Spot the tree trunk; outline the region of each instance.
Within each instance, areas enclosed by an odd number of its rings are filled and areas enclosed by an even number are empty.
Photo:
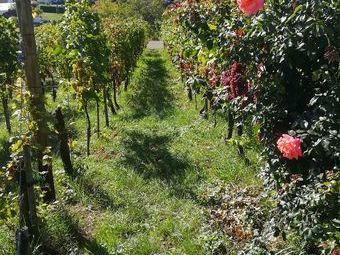
[[[29,103],[29,110],[33,120],[36,124],[36,130],[34,130],[34,137],[33,141],[37,144],[38,149],[37,158],[38,172],[43,173],[47,170],[48,172],[45,179],[44,187],[48,187],[48,189],[44,195],[46,202],[51,202],[55,200],[55,192],[54,188],[52,168],[51,166],[47,167],[43,165],[43,160],[44,152],[48,144],[48,135],[49,131],[46,119],[47,114],[43,97],[43,92],[39,75],[39,69],[36,51],[36,43],[34,33],[31,0],[16,0],[16,4],[18,19],[19,17],[20,30],[22,37],[22,46],[25,59],[24,67],[25,67],[26,80],[27,88],[30,94]]]
[[[42,164],[42,168],[44,173],[43,176],[44,183],[42,187],[42,192],[43,190],[44,195],[43,199],[45,203],[50,203],[55,201],[56,199],[55,187],[54,183],[54,179],[52,169],[52,164],[51,162],[47,162]]]
[[[112,114],[112,115],[116,115],[117,113],[114,107],[111,94],[109,90],[109,88],[107,88],[107,93],[108,105]]]
[[[124,84],[124,91],[127,91],[128,90],[128,86],[130,82],[130,77],[128,74]]]
[[[91,123],[89,114],[88,110],[87,101],[84,108],[84,109],[86,117],[87,127],[87,133],[86,131],[87,138],[87,156],[90,156],[90,146],[91,130]]]
[[[9,85],[10,85],[8,89],[8,97],[11,101],[13,98],[13,82],[14,81],[10,80]]]
[[[73,176],[74,174],[71,158],[70,154],[70,150],[68,142],[68,134],[65,123],[63,114],[62,113],[61,107],[58,107],[55,112],[56,122],[57,120],[55,127],[58,132],[59,142],[60,140],[60,146],[59,150],[60,154],[63,164],[65,172],[70,176]]]
[[[200,111],[201,116],[205,118],[208,118],[208,100],[205,96],[204,101],[204,105],[202,109]]]
[[[8,104],[8,95],[4,94],[6,95],[2,95],[2,102],[4,113],[6,125],[7,130],[10,135],[11,133],[11,129],[10,114]]]
[[[240,156],[243,157],[245,156],[244,149],[242,145],[238,142],[237,143],[237,149]],[[238,125],[237,123],[237,133],[238,137],[241,137],[243,134],[243,125],[239,123]]]
[[[37,221],[36,204],[36,200],[34,190],[34,184],[33,173],[31,163],[31,155],[30,148],[28,145],[24,145],[23,150],[24,148],[24,166],[26,178],[27,193],[28,209],[30,224],[31,229],[29,231],[31,235],[37,237],[38,235],[38,225]]]
[[[96,102],[96,112],[97,128],[97,137],[99,140],[100,136],[100,112],[99,99],[97,99]]]
[[[197,96],[196,92],[194,95],[195,105],[195,110],[199,109],[198,108]]]
[[[21,229],[17,230],[16,235],[16,255],[31,255],[32,253],[29,240],[28,231],[25,227],[24,229]]]
[[[31,160],[30,149],[28,145],[24,145],[24,157],[23,161],[19,162],[19,171],[20,175],[19,182],[19,229],[17,230],[16,243],[16,255],[28,255],[32,254],[32,251],[30,245],[34,239],[34,238],[38,236],[38,231],[36,209],[36,202],[34,192],[34,187],[33,174],[31,166]]]
[[[117,110],[121,109],[120,108],[119,104],[118,106],[117,97],[117,85],[115,80],[113,80],[113,88],[114,96],[113,94],[114,100],[114,104]]]
[[[19,182],[19,228],[16,234],[16,255],[28,255],[32,254],[30,243],[30,235],[29,231],[31,228],[30,223],[28,203],[27,190],[26,176],[23,162],[19,162],[19,171],[20,175]]]
[[[52,94],[53,102],[56,102],[57,94],[57,87],[54,79],[52,76]]]
[[[106,127],[109,127],[109,117],[108,110],[107,95],[107,91],[106,86],[103,90],[103,94],[104,106],[104,111],[105,119]]]
[[[47,81],[41,81],[41,84],[42,94],[45,95],[45,82]]]
[[[226,141],[231,139],[233,135],[234,123],[234,118],[233,113],[231,109],[228,109],[228,123],[226,135],[225,140]]]
[[[189,101],[192,101],[193,99],[192,87],[189,85],[187,85],[187,94]]]

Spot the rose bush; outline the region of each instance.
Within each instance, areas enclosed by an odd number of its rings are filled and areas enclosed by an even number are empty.
[[[285,239],[292,233],[299,236],[305,252],[309,254],[328,254],[339,244],[338,202],[337,197],[339,186],[340,130],[339,37],[339,4],[334,1],[325,1],[306,0],[298,1],[282,0],[278,1],[267,0],[264,7],[261,1],[216,1],[208,0],[200,1],[190,0],[177,3],[166,11],[163,27],[163,38],[175,63],[190,63],[192,67],[190,71],[182,70],[184,77],[193,80],[201,80],[199,89],[193,88],[195,93],[202,92],[205,99],[211,103],[205,105],[205,110],[210,104],[212,110],[223,110],[229,119],[227,139],[232,136],[234,123],[237,127],[237,134],[243,135],[242,125],[248,122],[259,130],[259,137],[263,147],[263,158],[267,161],[260,174],[269,193],[276,203],[268,219],[267,227],[261,230],[261,235],[254,239],[249,249],[261,253],[274,252],[268,243],[268,234]],[[189,87],[196,83],[186,83]],[[282,133],[287,135],[280,139]]]

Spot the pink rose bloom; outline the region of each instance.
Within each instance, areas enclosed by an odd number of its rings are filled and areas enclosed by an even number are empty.
[[[246,13],[248,16],[255,15],[258,11],[262,9],[264,5],[264,0],[237,0],[238,5],[242,12]]]
[[[301,139],[297,138],[295,138],[287,134],[283,134],[277,142],[277,146],[279,150],[283,155],[283,157],[287,158],[291,160],[294,159],[298,159],[298,158],[303,156],[302,150],[301,147]]]

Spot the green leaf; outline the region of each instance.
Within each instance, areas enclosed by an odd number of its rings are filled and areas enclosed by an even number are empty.
[[[294,10],[293,14],[289,17],[285,23],[286,24],[290,22],[297,14],[299,12],[303,9],[303,5],[298,5]]]
[[[217,30],[217,26],[211,23],[208,23],[208,25],[209,29],[213,31]]]

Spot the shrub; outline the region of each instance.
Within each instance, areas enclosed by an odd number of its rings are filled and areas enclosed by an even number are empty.
[[[239,126],[243,123],[251,123],[259,130],[259,138],[264,146],[263,155],[267,162],[261,173],[266,187],[278,202],[270,214],[271,226],[266,231],[275,236],[279,234],[284,237],[291,232],[297,233],[303,240],[303,246],[308,254],[319,254],[332,251],[339,242],[339,226],[337,218],[339,179],[340,112],[339,59],[339,4],[332,1],[316,1],[312,0],[294,1],[285,0],[275,1],[266,1],[264,9],[254,16],[246,16],[241,12],[236,4],[229,1],[200,1],[188,0],[171,6],[166,13],[163,28],[163,37],[174,60],[178,63],[191,63],[196,68],[190,72],[183,72],[187,77],[205,79],[208,84],[205,95],[215,109],[222,109],[234,118]],[[301,142],[303,154],[302,158],[291,160],[283,156],[276,144],[282,134],[288,134]],[[269,250],[264,237],[262,249]]]

